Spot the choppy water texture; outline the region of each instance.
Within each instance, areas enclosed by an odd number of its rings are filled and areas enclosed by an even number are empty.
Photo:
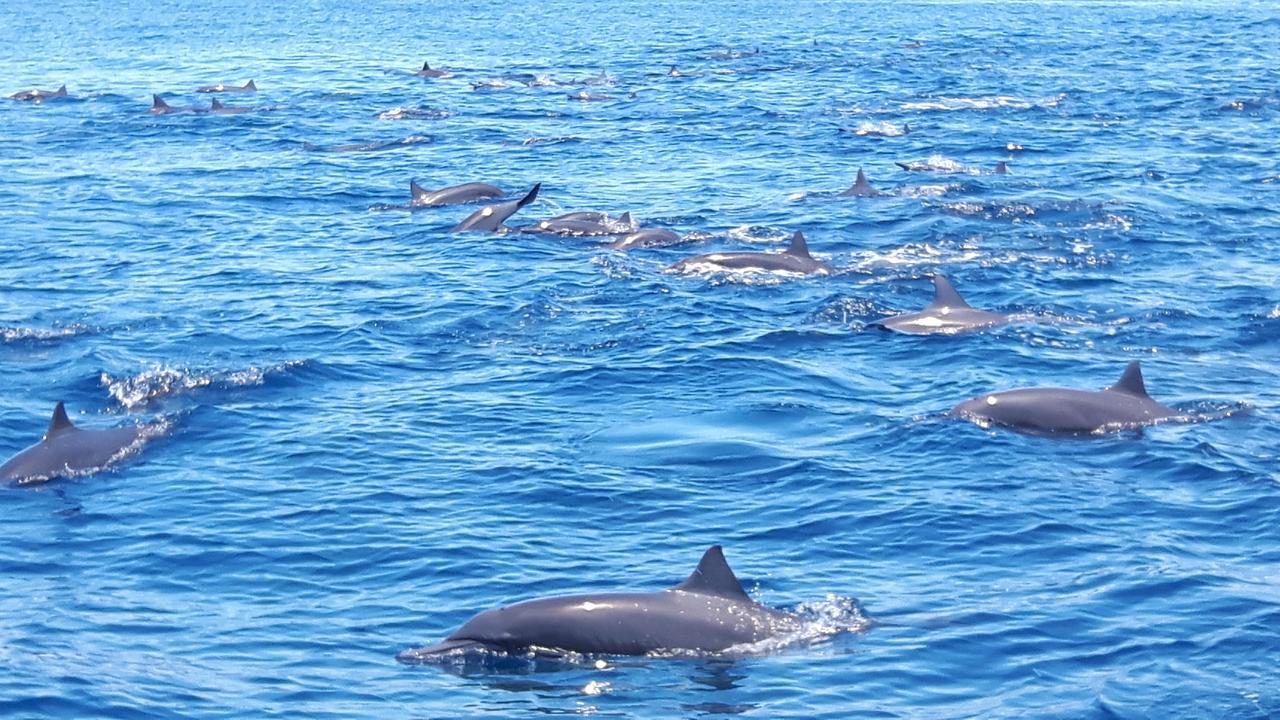
[[[1279,55],[1275,6],[1232,3],[698,3],[478,2],[449,7],[385,0],[268,5],[224,3],[8,4],[0,9],[0,62],[10,91],[67,84],[72,98],[38,104],[0,101],[0,456],[36,441],[59,398],[86,427],[168,418],[174,430],[113,471],[0,492],[0,714],[27,717],[508,717],[568,713],[634,717],[1268,717],[1280,713],[1280,391]],[[438,639],[479,609],[538,595],[673,585],[717,541],[753,595],[771,605],[846,620],[859,601],[876,626],[757,656],[729,659],[634,659],[553,671],[399,666],[396,651]],[[1222,418],[1082,441],[1029,437],[938,418],[956,402],[985,391],[1032,385],[1105,387],[1138,358],[1156,400]],[[447,235],[472,208],[370,211],[407,201],[410,177],[429,187],[483,180],[517,192],[541,181],[544,195],[520,219],[573,210],[631,211],[641,222],[712,236],[683,248],[614,254],[592,239]],[[661,269],[690,252],[780,246],[793,229],[845,273],[808,279],[672,276]],[[864,328],[879,317],[924,306],[931,272],[945,271],[973,304],[1035,319],[970,337],[902,337]],[[262,92],[224,98],[260,110],[242,115],[147,115],[153,91],[175,105],[208,105],[196,86],[253,78]],[[588,89],[615,99],[583,103],[550,83],[604,72],[617,82]],[[837,199],[860,165],[886,198]],[[893,162],[934,160],[960,173],[904,173]],[[410,75],[425,59],[455,76],[429,82]],[[756,56],[711,60],[709,52],[760,48]],[[985,174],[1000,159],[1012,174]]]

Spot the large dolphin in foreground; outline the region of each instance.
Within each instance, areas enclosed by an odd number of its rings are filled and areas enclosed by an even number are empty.
[[[431,207],[458,204],[465,204],[485,200],[501,198],[506,195],[505,191],[490,184],[475,182],[466,183],[434,190],[428,190],[418,185],[415,181],[411,180],[410,184],[411,196],[411,206],[416,207]]]
[[[100,470],[157,431],[158,425],[148,425],[117,427],[98,430],[81,429],[72,424],[67,415],[63,402],[58,402],[50,423],[42,439],[37,443],[23,450],[0,466],[0,480],[24,483],[42,482],[60,476],[85,473]]]
[[[1128,365],[1119,381],[1110,387],[1099,391],[1053,388],[1018,389],[980,396],[957,405],[949,414],[970,420],[984,427],[994,423],[1030,433],[1049,434],[1086,434],[1131,429],[1168,420],[1188,420],[1190,416],[1155,401],[1147,394],[1139,364],[1136,360]]]
[[[503,222],[520,209],[533,201],[537,197],[540,187],[540,183],[534,186],[525,196],[517,200],[486,206],[473,213],[453,228],[450,232],[478,231],[483,232],[497,232],[502,226]]]
[[[749,598],[725,560],[719,544],[707,549],[696,569],[680,584],[661,591],[584,594],[535,599],[481,612],[438,643],[400,652],[396,658],[403,662],[423,662],[450,651],[485,650],[516,652],[538,650],[617,655],[642,655],[666,651],[692,651],[715,652],[801,629],[803,624],[799,617],[769,608]]]
[[[833,271],[831,266],[812,257],[809,252],[803,234],[797,230],[793,236],[789,248],[781,253],[750,252],[712,253],[687,258],[670,266],[667,271],[678,272],[687,272],[696,269],[700,266],[711,266],[727,270],[754,270],[805,274],[826,273]]]
[[[921,311],[893,316],[874,322],[871,326],[913,335],[941,334],[958,334],[1003,324],[1010,320],[1006,315],[972,308],[957,292],[946,277],[936,273],[933,278],[935,293],[932,303]]]

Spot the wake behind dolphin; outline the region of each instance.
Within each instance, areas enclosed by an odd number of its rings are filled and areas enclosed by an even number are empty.
[[[960,403],[951,410],[950,415],[970,420],[983,427],[998,424],[1029,433],[1048,434],[1093,434],[1131,429],[1164,421],[1188,421],[1191,416],[1156,402],[1147,394],[1139,362],[1130,362],[1119,380],[1110,387],[1099,391],[1053,388],[1030,388],[991,393]]]
[[[83,429],[72,424],[66,413],[64,403],[58,402],[47,430],[39,442],[23,450],[0,466],[0,480],[17,482],[23,484],[42,482],[61,476],[85,474],[103,469],[124,456],[161,430],[160,424],[108,428],[99,430]]]
[[[798,634],[806,625],[800,616],[766,607],[750,598],[726,562],[720,545],[714,545],[705,552],[696,569],[680,585],[654,592],[597,593],[533,599],[479,613],[439,643],[400,652],[396,659],[406,663],[430,662],[447,656],[479,651],[574,653],[613,655],[643,655],[677,652],[721,652],[781,635]]]

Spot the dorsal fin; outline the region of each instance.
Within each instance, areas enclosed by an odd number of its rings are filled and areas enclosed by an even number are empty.
[[[909,125],[909,124],[904,123],[903,128],[903,133],[904,135],[909,134],[911,133],[911,129]]]
[[[1150,397],[1146,390],[1139,362],[1133,360],[1126,368],[1121,377],[1109,390],[1128,394],[1140,397]]]
[[[254,80],[250,79],[252,80],[248,81],[244,87],[246,89],[257,90]]]
[[[1008,169],[1007,165],[1005,161],[1000,161],[995,164],[994,173],[997,174],[1008,174]]]
[[[935,288],[935,294],[930,307],[966,308],[971,306],[963,299],[944,275],[936,273],[933,277]]]
[[[681,583],[673,588],[680,591],[738,599],[750,599],[726,562],[720,545],[713,545],[704,554],[695,570]]]
[[[61,96],[66,96],[67,92],[66,85],[62,84],[54,94]]]
[[[909,163],[899,161],[895,161],[895,164],[904,170],[910,171],[910,167]]]
[[[790,245],[786,252],[787,254],[809,259],[812,259],[806,244],[805,238],[802,232],[796,231],[792,237]]]
[[[418,185],[412,178],[410,183],[411,197],[416,201],[421,197],[431,192]]]
[[[429,62],[424,62],[421,70],[424,71],[428,71],[432,68],[429,67]]]
[[[522,208],[534,200],[537,196],[540,190],[541,184],[537,183],[527,194],[516,203],[517,208]]]
[[[221,109],[225,106],[216,98],[211,100],[211,109],[216,110]]]
[[[624,213],[617,219],[617,224],[624,227],[630,227],[634,222],[631,215],[629,211]]]
[[[153,109],[166,109],[170,106],[162,99],[157,95],[153,95]]]
[[[59,401],[54,411],[49,425],[44,436],[45,440],[58,433],[75,427],[69,419],[66,413],[64,403]]]

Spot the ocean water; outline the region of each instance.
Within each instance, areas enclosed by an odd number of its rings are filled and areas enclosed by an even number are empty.
[[[0,490],[0,714],[7,717],[240,718],[527,717],[553,713],[614,717],[1263,718],[1280,714],[1280,157],[1280,13],[1267,3],[814,3],[364,2],[55,3],[0,6],[2,92],[68,84],[67,100],[0,104],[0,457],[36,441],[58,399],[87,427],[165,420],[172,430],[104,473]],[[753,596],[837,632],[739,657],[605,659],[580,665],[404,666],[395,653],[442,637],[476,611],[533,596],[613,589],[654,590],[676,583],[717,542]],[[1105,387],[1139,359],[1153,397],[1206,419],[1092,439],[1034,438],[941,417],[956,402],[987,391],[1028,386]],[[623,213],[702,238],[682,248],[615,253],[588,239],[448,234],[471,207],[402,211],[411,177],[428,187],[483,180],[517,193],[540,181],[543,193],[517,220],[582,209]],[[967,337],[905,337],[867,328],[869,322],[928,303],[931,273],[944,271],[975,306],[1020,314],[1019,323]],[[713,250],[779,248],[794,229],[843,273],[809,278],[664,273],[680,257]],[[261,92],[223,98],[254,113],[149,116],[150,96],[208,107],[196,86],[254,79]],[[551,84],[606,72],[608,101],[570,100],[582,87]],[[861,166],[885,198],[836,198]],[[903,173],[894,161],[951,164],[956,173]],[[411,74],[425,59],[455,76],[429,82]],[[506,78],[507,86],[473,91],[471,83]]]

